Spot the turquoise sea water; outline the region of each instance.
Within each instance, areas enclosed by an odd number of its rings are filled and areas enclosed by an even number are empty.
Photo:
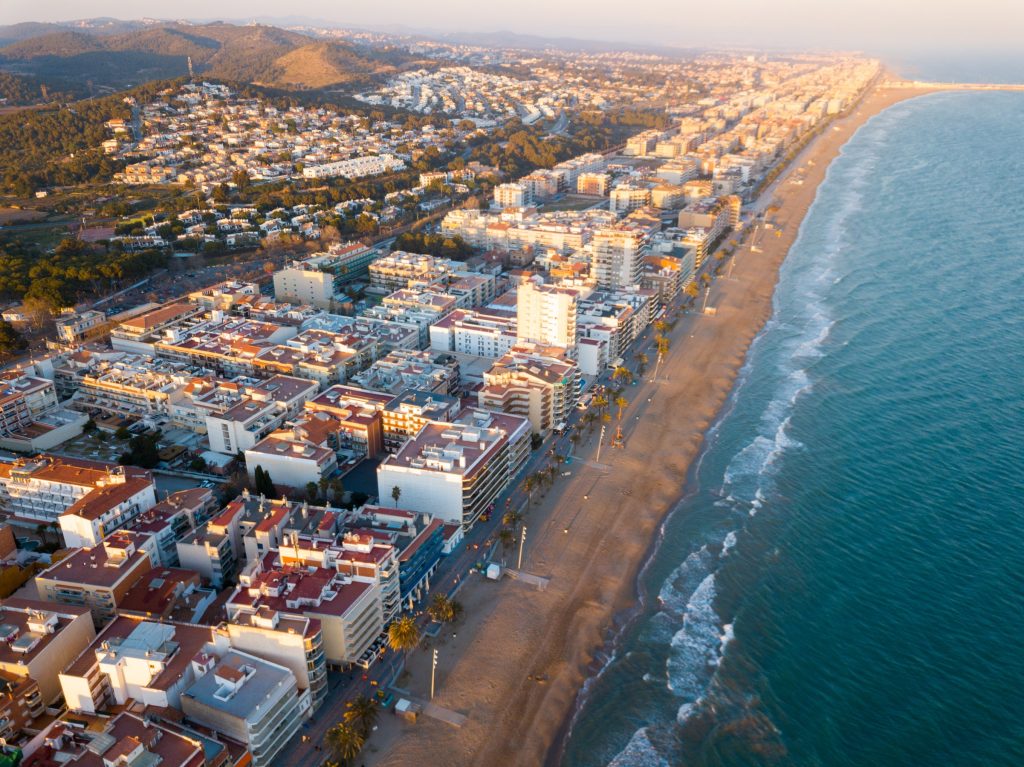
[[[780,275],[773,317],[754,345],[736,388],[689,481],[689,494],[666,523],[659,548],[640,580],[646,606],[599,677],[589,682],[562,761],[571,767],[653,765],[941,766],[1024,765],[1024,150],[1024,93],[937,94],[896,105],[864,125],[834,162]]]

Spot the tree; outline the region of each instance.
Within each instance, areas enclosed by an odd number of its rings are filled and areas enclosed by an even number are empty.
[[[0,320],[0,356],[7,357],[22,351],[28,348],[28,342],[21,333],[19,333],[8,321]]]
[[[365,738],[359,730],[346,723],[340,723],[331,728],[325,736],[325,744],[341,764],[350,765],[357,757],[365,744]]]
[[[347,704],[347,709],[344,714],[345,723],[355,728],[366,739],[379,719],[380,710],[375,700],[365,695],[359,695]]]
[[[307,498],[310,502],[314,502],[317,499],[319,490],[317,482],[310,481],[306,486],[306,492]]]
[[[517,524],[521,521],[521,517],[519,513],[512,509],[507,509],[502,518],[502,523],[509,527],[515,528]]]
[[[646,369],[646,367],[649,362],[649,358],[647,354],[643,353],[639,353],[634,356],[638,364],[638,375],[643,376]]]
[[[400,487],[396,485],[392,488],[391,495],[395,503],[397,509],[399,501],[402,492]]]
[[[254,487],[256,492],[268,498],[273,498],[276,493],[274,484],[268,471],[259,466],[257,466],[254,472]]]
[[[455,621],[462,612],[462,608],[461,604],[442,593],[434,594],[431,605],[426,609],[433,621],[440,623],[450,623]]]
[[[391,622],[388,628],[388,645],[394,650],[400,652],[407,652],[418,646],[420,639],[419,628],[411,615],[402,615]]]
[[[615,404],[618,409],[617,416],[617,420],[621,421],[624,410],[628,404],[628,401],[622,396],[616,397]]]
[[[630,370],[624,366],[616,367],[612,375],[612,381],[625,380],[628,382],[632,382],[632,374]]]
[[[514,545],[516,538],[514,531],[506,527],[501,529],[498,534],[498,540],[501,542],[503,549],[507,550]]]

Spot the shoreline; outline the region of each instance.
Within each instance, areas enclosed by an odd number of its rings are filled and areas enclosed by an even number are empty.
[[[716,316],[682,315],[670,335],[673,343],[656,384],[646,380],[623,393],[630,401],[623,424],[626,449],[602,448],[606,468],[585,464],[596,450],[596,434],[585,438],[577,449],[570,480],[562,480],[525,514],[529,535],[523,570],[552,578],[544,593],[516,581],[468,583],[460,595],[467,612],[449,639],[446,633],[433,642],[447,660],[439,666],[437,704],[469,715],[462,729],[424,718],[414,727],[385,725],[384,739],[365,753],[367,764],[558,764],[577,715],[586,702],[587,687],[607,666],[625,629],[641,614],[646,600],[640,580],[662,543],[664,524],[692,490],[692,473],[705,449],[708,433],[720,421],[750,347],[774,311],[774,291],[780,269],[834,157],[861,125],[893,104],[943,88],[888,88],[876,83],[853,108],[814,136],[751,207],[773,212],[765,217],[778,228],[760,232],[760,253],[752,253],[747,243],[737,249],[733,279],[715,279],[710,292]],[[420,651],[409,658],[410,678],[404,684],[420,694],[429,678],[428,653]]]

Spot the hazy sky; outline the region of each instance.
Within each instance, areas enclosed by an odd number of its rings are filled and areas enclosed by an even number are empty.
[[[402,25],[435,30],[478,31],[507,30],[535,34],[637,42],[646,41],[682,46],[731,45],[778,47],[862,49],[875,52],[1019,49],[1024,38],[1024,0],[648,0],[634,4],[605,0],[518,0],[514,2],[490,2],[486,0],[389,0],[380,3],[363,0],[304,0],[300,3],[283,3],[278,0],[188,0],[148,5],[115,0],[0,0],[0,23],[62,20],[101,16],[136,18],[147,11],[162,18],[173,12],[179,18],[217,18],[239,20],[255,17],[281,17],[289,14],[353,25]]]

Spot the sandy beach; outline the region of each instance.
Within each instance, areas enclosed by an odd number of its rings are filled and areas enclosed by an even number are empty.
[[[924,90],[875,88],[852,111],[816,136],[757,203],[774,227],[758,232],[756,253],[746,244],[738,250],[731,278],[715,280],[708,301],[715,315],[682,315],[671,334],[672,347],[655,383],[649,370],[642,383],[627,388],[628,407],[622,422],[626,440],[623,449],[602,446],[601,465],[595,465],[596,432],[580,443],[570,477],[560,478],[544,498],[536,499],[524,518],[529,530],[523,570],[552,579],[545,592],[508,578],[498,583],[472,578],[459,594],[466,616],[454,627],[410,656],[410,673],[400,683],[422,697],[429,696],[429,647],[440,650],[435,703],[469,717],[461,729],[426,717],[409,726],[387,715],[359,761],[368,765],[536,765],[559,762],[561,736],[585,680],[595,671],[595,656],[613,636],[617,623],[637,601],[636,577],[656,537],[659,525],[682,495],[689,466],[700,451],[705,434],[729,394],[750,344],[770,316],[777,274],[832,159],[863,122],[894,103],[928,92]]]

